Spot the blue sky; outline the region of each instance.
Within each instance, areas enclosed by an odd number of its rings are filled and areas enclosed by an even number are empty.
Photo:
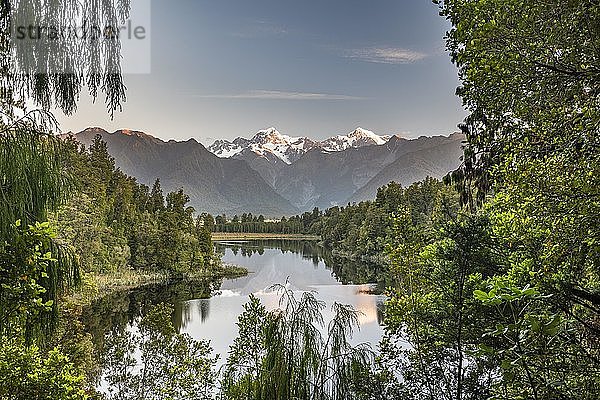
[[[138,129],[164,139],[187,139],[192,137],[209,144],[216,138],[248,137],[260,129],[275,125],[281,132],[295,136],[304,135],[319,139],[350,131],[359,126],[383,134],[400,134],[406,137],[452,133],[465,115],[459,99],[454,94],[458,82],[455,69],[444,51],[443,36],[448,24],[437,14],[437,7],[427,0],[153,0],[150,31],[152,57],[151,74],[125,75],[127,98],[123,111],[110,121],[101,98],[93,104],[89,98],[82,97],[77,114],[69,117],[59,116],[63,130],[77,131],[89,126],[101,126],[111,130],[122,128]]]

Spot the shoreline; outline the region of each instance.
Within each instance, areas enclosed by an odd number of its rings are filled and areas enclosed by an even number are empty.
[[[130,270],[120,271],[104,274],[92,273],[83,275],[81,279],[81,283],[79,287],[70,293],[66,294],[60,301],[61,307],[63,311],[80,313],[81,309],[89,305],[99,299],[119,291],[136,289],[144,286],[156,284],[165,284],[171,281],[179,280],[190,281],[208,279],[232,279],[248,275],[249,271],[245,268],[240,266],[229,264],[222,264],[218,270],[207,272],[195,272],[184,274],[178,276],[166,273]]]
[[[212,240],[215,241],[238,240],[256,240],[261,239],[265,240],[269,239],[276,240],[297,240],[318,241],[322,239],[318,236],[314,235],[296,234],[285,234],[263,233],[240,233],[218,232],[212,232]]]

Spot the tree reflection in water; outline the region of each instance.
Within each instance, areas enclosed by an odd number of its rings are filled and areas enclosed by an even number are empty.
[[[240,254],[244,257],[250,257],[254,254],[264,254],[265,249],[278,249],[283,253],[292,253],[301,255],[303,259],[310,260],[316,268],[321,260],[333,273],[336,279],[343,284],[377,284],[375,292],[382,293],[391,282],[391,278],[388,272],[388,267],[384,261],[375,262],[362,259],[353,259],[335,254],[315,241],[295,240],[270,240],[232,241],[215,242],[215,251],[220,254],[224,254],[226,248],[230,248],[234,255]]]

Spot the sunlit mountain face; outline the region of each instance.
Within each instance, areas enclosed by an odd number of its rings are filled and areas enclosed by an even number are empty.
[[[392,136],[381,136],[360,127],[347,134],[334,136],[322,141],[318,141],[305,137],[292,137],[281,134],[276,128],[272,127],[258,132],[250,139],[239,137],[232,141],[222,140],[217,140],[207,149],[219,157],[226,158],[233,157],[247,151],[266,158],[273,157],[282,161],[287,164],[293,163],[308,151],[315,149],[331,152],[342,151],[347,149],[373,145],[384,145]]]

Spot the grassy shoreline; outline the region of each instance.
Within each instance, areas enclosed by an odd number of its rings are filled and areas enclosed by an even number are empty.
[[[293,240],[307,240],[316,241],[320,240],[320,237],[315,235],[295,234],[286,234],[264,233],[232,233],[216,232],[212,234],[212,241],[235,240],[270,239]]]
[[[149,285],[158,284],[164,284],[174,280],[192,281],[206,279],[229,279],[244,276],[248,274],[248,269],[235,265],[223,264],[219,269],[205,272],[195,272],[184,274],[180,276],[174,276],[164,272],[155,272],[130,270],[118,271],[105,274],[93,273],[85,274],[82,278],[81,286],[62,298],[62,310],[79,311],[84,307],[101,298],[122,290],[129,290]]]

